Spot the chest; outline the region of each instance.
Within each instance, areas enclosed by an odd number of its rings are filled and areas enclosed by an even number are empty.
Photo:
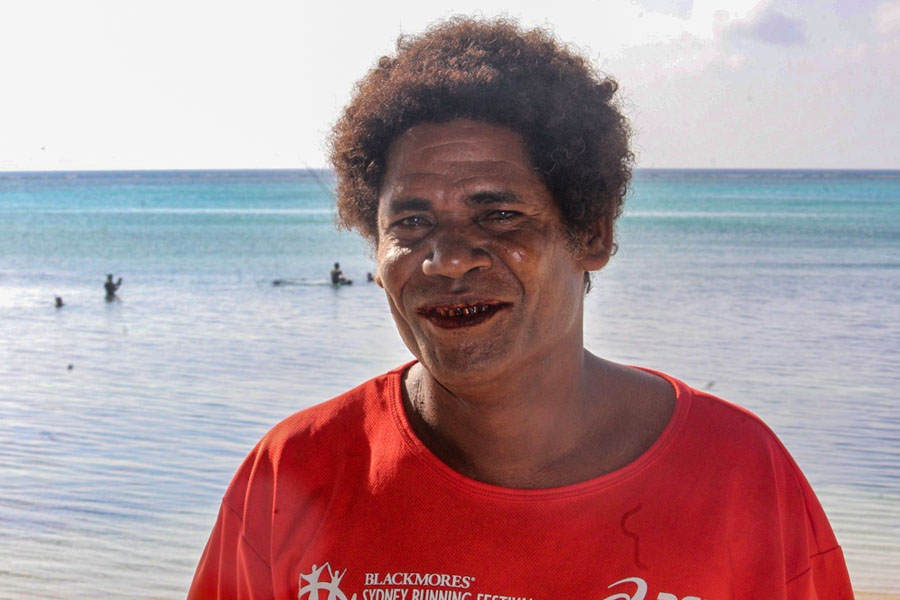
[[[768,531],[740,531],[735,525],[745,519],[734,514],[747,508],[723,505],[712,498],[693,497],[689,488],[665,494],[658,490],[624,489],[618,494],[605,494],[542,502],[514,502],[470,495],[441,482],[419,480],[390,485],[376,491],[340,491],[324,506],[315,527],[284,524],[284,535],[274,538],[273,577],[284,586],[285,597],[316,600],[323,598],[357,600],[500,600],[578,598],[605,600],[722,600],[739,596],[733,592],[747,578],[774,591],[765,597],[776,598],[785,573],[773,558]],[[315,531],[301,541],[288,532]],[[305,521],[314,517],[308,514],[294,516]]]

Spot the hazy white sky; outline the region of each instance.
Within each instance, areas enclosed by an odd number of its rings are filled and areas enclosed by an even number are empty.
[[[483,0],[436,3],[384,0],[363,5],[337,0],[312,3],[298,0],[0,0],[0,170],[69,169],[289,168],[325,165],[324,138],[357,81],[380,55],[390,51],[399,33],[416,33],[434,21],[453,14],[510,15],[527,25],[550,26],[561,38],[580,47],[620,83],[636,131],[635,146],[640,167],[843,168],[900,168],[900,0],[553,0],[545,2]]]

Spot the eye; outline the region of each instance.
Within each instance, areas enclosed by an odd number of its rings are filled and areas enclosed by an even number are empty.
[[[483,216],[481,220],[489,222],[502,223],[509,222],[523,215],[522,213],[512,210],[496,209],[498,210],[491,210]]]
[[[433,220],[426,215],[416,214],[400,217],[390,224],[387,233],[396,240],[404,244],[412,243],[421,239],[425,238],[432,229],[434,225]]]
[[[412,215],[399,219],[393,223],[392,227],[409,230],[419,229],[425,227],[430,227],[431,223],[429,219],[421,215]]]

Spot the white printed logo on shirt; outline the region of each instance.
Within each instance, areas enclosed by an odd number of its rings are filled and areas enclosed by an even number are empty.
[[[645,600],[648,589],[647,581],[639,577],[632,577],[623,579],[612,584],[607,587],[611,588],[629,583],[635,584],[637,588],[634,593],[630,595],[624,592],[614,594],[603,599],[604,600]],[[659,592],[655,600],[679,600],[677,595],[665,592]],[[701,600],[701,598],[694,596],[684,596],[681,600]]]
[[[473,593],[467,589],[475,580],[474,576],[410,573],[366,573],[366,589],[363,595],[366,600],[535,600],[531,598],[483,593]],[[327,600],[358,600],[355,592],[349,599],[339,586],[348,569],[334,571],[330,563],[326,562],[320,566],[313,564],[309,574],[300,574],[298,600],[320,600],[319,592],[325,592]],[[629,577],[618,581],[608,586],[609,589],[628,584],[635,585],[633,592],[620,591],[602,600],[647,600],[648,583],[640,577]],[[666,592],[659,592],[656,596],[656,600],[679,600],[677,595]],[[458,588],[453,590],[424,589],[418,586],[429,586]],[[699,596],[683,596],[680,600],[702,600]],[[327,580],[323,578],[323,574],[327,569]]]
[[[334,571],[328,562],[320,566],[313,565],[310,574],[300,574],[300,588],[298,594],[298,600],[320,600],[319,591],[327,592],[327,596],[328,600],[356,600],[358,595],[354,594],[348,599],[339,586],[341,580],[346,572],[346,568],[342,571]],[[329,579],[328,581],[320,580],[322,573],[327,568]],[[302,585],[306,579],[306,585]]]

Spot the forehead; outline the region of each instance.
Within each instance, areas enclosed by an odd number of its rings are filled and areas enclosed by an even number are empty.
[[[505,127],[467,119],[457,119],[446,123],[423,123],[408,129],[393,141],[387,154],[386,170],[380,191],[381,201],[412,193],[417,188],[436,186],[478,186],[480,182],[505,185],[544,185],[534,169],[522,138],[517,132]]]

